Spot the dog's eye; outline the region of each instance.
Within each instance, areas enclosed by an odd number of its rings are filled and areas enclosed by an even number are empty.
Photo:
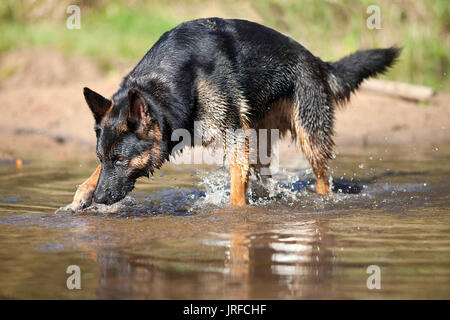
[[[116,165],[124,165],[125,163],[125,158],[123,157],[117,157],[116,161],[115,162]]]

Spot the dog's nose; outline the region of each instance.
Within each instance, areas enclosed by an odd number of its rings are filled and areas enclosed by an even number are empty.
[[[108,202],[109,196],[107,189],[106,191],[94,192],[94,201],[97,203],[103,204]]]

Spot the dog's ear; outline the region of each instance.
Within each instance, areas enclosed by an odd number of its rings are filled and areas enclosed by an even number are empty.
[[[112,104],[111,100],[110,100],[95,92],[86,87],[85,87],[83,91],[85,99],[93,114],[96,122],[99,123],[111,106]]]
[[[129,107],[128,111],[127,124],[128,128],[132,131],[139,134],[143,138],[145,138],[156,122],[151,113],[151,110],[144,96],[141,92],[136,89],[131,88],[128,93]]]

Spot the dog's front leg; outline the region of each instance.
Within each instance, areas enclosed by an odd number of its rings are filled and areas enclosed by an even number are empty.
[[[97,184],[101,170],[101,163],[96,169],[92,175],[83,183],[79,186],[74,196],[73,201],[70,208],[74,211],[78,211],[83,209],[89,206],[92,202],[93,194]]]
[[[246,136],[242,151],[234,153],[233,160],[230,166],[230,202],[232,206],[238,207],[242,207],[246,206],[247,202],[247,190],[249,186],[249,138]]]
[[[232,164],[230,166],[230,174],[231,178],[230,185],[230,202],[232,206],[241,207],[246,206],[247,202],[246,201],[246,196],[248,185],[248,171],[244,169],[242,165]]]

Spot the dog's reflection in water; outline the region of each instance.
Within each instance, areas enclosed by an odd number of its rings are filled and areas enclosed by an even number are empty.
[[[216,256],[196,258],[194,247],[191,254],[179,253],[182,258],[176,256],[164,258],[152,256],[152,251],[141,255],[131,254],[115,249],[102,249],[92,256],[100,266],[100,277],[97,292],[98,297],[107,299],[116,298],[172,299],[192,298],[223,299],[248,299],[294,297],[299,298],[308,296],[308,291],[312,286],[319,285],[331,275],[333,267],[332,262],[332,252],[321,247],[323,230],[327,226],[322,222],[313,220],[281,229],[267,232],[250,232],[244,224],[239,230],[230,233],[226,245],[223,249],[223,261],[217,260]],[[220,250],[218,246],[213,250]]]

